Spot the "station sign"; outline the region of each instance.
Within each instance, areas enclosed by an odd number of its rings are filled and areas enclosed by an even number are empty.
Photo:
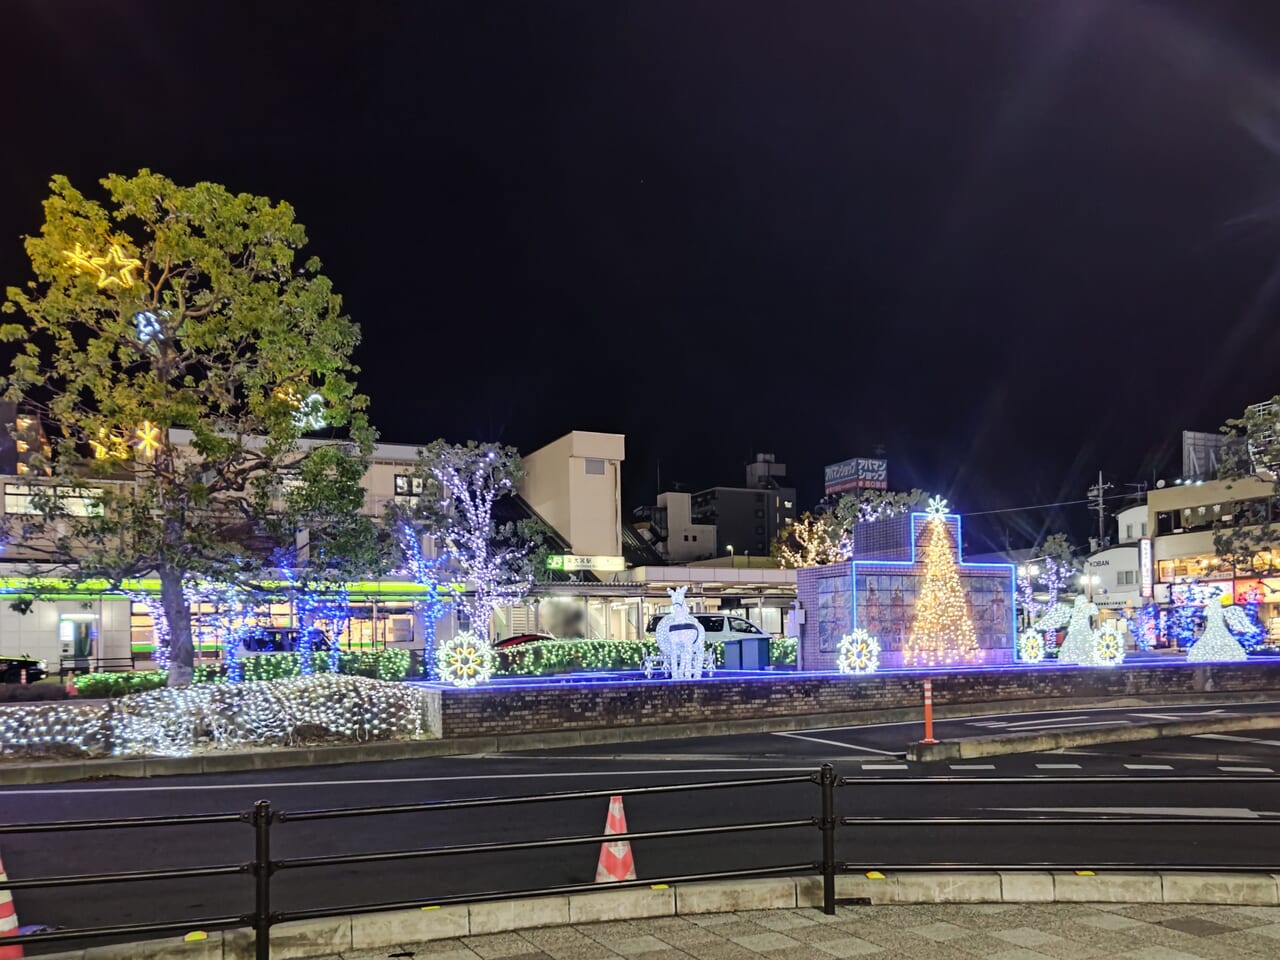
[[[872,458],[852,458],[835,464],[827,465],[824,469],[825,494],[829,495],[858,490],[887,490],[887,460]]]
[[[625,560],[623,556],[585,556],[552,554],[546,557],[546,569],[570,572],[581,571],[604,572],[618,572],[626,569]]]

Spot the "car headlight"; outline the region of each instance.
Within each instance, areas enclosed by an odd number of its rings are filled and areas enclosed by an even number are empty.
[[[36,661],[38,667],[43,671],[47,671],[48,664],[46,659],[41,659]]]

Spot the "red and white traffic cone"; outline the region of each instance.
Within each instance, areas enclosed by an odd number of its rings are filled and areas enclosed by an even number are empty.
[[[68,674],[65,685],[65,691],[68,697],[74,697],[78,695],[78,690],[75,683],[75,675],[74,671],[70,671]]]
[[[24,952],[22,945],[3,945],[4,938],[18,935],[18,920],[12,897],[11,891],[6,888],[0,890],[0,960],[22,960]],[[9,881],[2,862],[0,861],[0,883]]]
[[[633,880],[637,877],[632,853],[629,841],[602,842],[595,883],[606,883]],[[605,835],[626,834],[627,828],[622,796],[613,796],[610,800],[608,815],[605,828]]]

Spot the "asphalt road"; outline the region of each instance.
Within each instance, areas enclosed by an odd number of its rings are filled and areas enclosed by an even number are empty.
[[[246,810],[259,798],[287,811],[682,783],[811,772],[825,761],[854,781],[836,790],[840,815],[878,818],[997,817],[1026,821],[1011,825],[860,826],[842,829],[837,857],[863,867],[924,862],[1057,863],[1083,868],[1118,863],[1275,864],[1280,813],[1280,719],[1274,731],[1142,742],[965,763],[909,764],[893,755],[920,728],[847,728],[484,756],[394,762],[237,774],[7,788],[0,792],[0,821],[7,823]],[[282,870],[273,881],[274,907],[285,910],[591,881],[598,851],[590,847]],[[602,830],[609,802],[599,799],[546,801],[526,806],[278,824],[272,831],[274,859],[592,834]],[[11,878],[245,862],[253,855],[251,828],[236,824],[0,837],[0,851]],[[250,912],[253,884],[248,876],[16,892],[20,923],[71,927]],[[683,794],[639,794],[626,798],[627,825],[634,831],[818,816],[818,789],[808,783]],[[820,856],[817,830],[801,830],[637,842],[634,855],[642,878],[815,861]],[[977,717],[939,725],[939,736],[1103,722],[1128,722],[1238,708],[1211,704],[1181,708]],[[1114,824],[1076,827],[1036,823],[1036,817],[1122,817]],[[1226,783],[1167,783],[1161,777],[1251,777]],[[1146,814],[1169,822],[1137,827],[1122,818]],[[1185,823],[1188,818],[1223,817],[1221,824]],[[994,776],[1000,783],[964,783]],[[1078,778],[1114,777],[1103,784]]]

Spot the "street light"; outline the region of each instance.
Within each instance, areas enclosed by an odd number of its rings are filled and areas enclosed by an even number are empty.
[[[726,548],[730,557],[732,558],[734,554],[734,548],[732,544],[726,544]]]

